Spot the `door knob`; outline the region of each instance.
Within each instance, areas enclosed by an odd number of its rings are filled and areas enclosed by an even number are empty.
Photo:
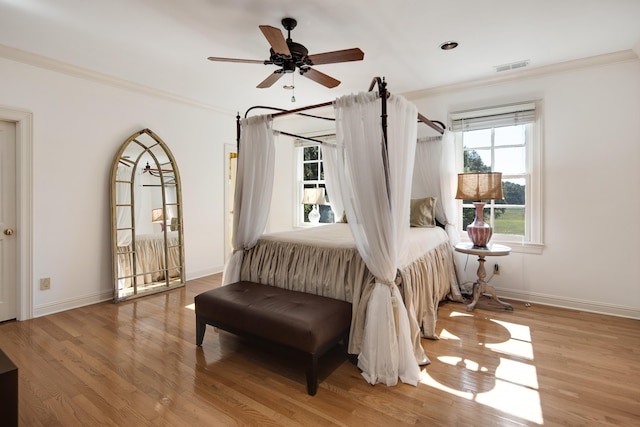
[[[8,236],[12,235],[14,234],[14,230],[10,228],[8,228],[4,230],[4,234]]]

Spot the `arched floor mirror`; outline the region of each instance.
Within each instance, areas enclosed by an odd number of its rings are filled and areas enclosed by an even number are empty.
[[[164,142],[152,130],[144,129],[130,136],[122,145],[115,157],[111,174],[111,200],[114,303],[185,285],[182,210],[180,176],[174,157]]]

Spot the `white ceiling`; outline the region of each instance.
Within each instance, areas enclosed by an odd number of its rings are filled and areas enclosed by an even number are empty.
[[[415,91],[496,76],[495,66],[526,60],[530,61],[529,69],[608,53],[634,49],[640,51],[640,0],[292,0],[0,0],[0,44],[164,91],[229,111],[244,111],[247,107],[258,104],[289,108],[327,101],[348,93],[366,90],[374,76],[385,76],[393,93]],[[306,46],[311,54],[357,47],[365,52],[364,61],[316,66],[317,70],[343,81],[337,88],[329,89],[295,74],[295,105],[290,102],[291,92],[281,87],[290,82],[291,73],[268,89],[256,89],[257,85],[277,68],[273,65],[210,62],[206,57],[214,56],[264,60],[269,58],[269,45],[258,28],[261,24],[282,28],[280,20],[289,16],[298,20],[291,39]],[[456,40],[461,45],[453,51],[442,51],[438,46],[448,40]]]

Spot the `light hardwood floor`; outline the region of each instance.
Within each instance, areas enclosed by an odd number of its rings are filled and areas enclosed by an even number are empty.
[[[196,294],[220,285],[220,274],[188,282],[187,287],[119,304],[103,303],[22,322],[8,322],[0,325],[0,347],[19,368],[19,405],[21,426],[86,426],[105,425],[128,426],[232,426],[236,425],[297,426],[401,426],[405,425],[488,426],[532,425],[557,426],[611,425],[622,426],[640,425],[640,321],[542,306],[528,306],[513,300],[513,313],[482,299],[474,312],[468,314],[461,303],[441,304],[438,323],[439,340],[422,340],[432,363],[423,368],[421,383],[416,387],[400,383],[397,387],[370,386],[338,348],[320,360],[320,385],[316,397],[306,394],[304,367],[280,352],[259,347],[234,336],[208,327],[202,348],[195,347],[195,316],[191,305]]]

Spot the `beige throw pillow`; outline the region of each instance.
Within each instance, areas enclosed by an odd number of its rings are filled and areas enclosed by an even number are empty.
[[[410,227],[435,227],[435,207],[437,199],[436,197],[427,197],[429,198],[417,199],[411,199],[410,210]]]

